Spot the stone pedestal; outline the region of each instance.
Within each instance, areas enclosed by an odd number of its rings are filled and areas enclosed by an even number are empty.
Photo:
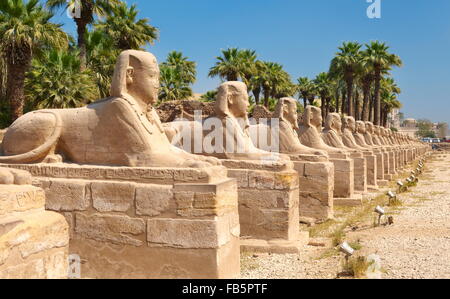
[[[347,155],[335,154],[330,154],[330,160],[334,165],[334,205],[341,205],[341,203],[355,202],[361,204],[362,202],[362,194],[355,194],[354,183],[354,160],[347,157]]]
[[[333,200],[334,184],[334,164],[331,162],[327,162],[327,159],[316,156],[304,155],[291,155],[290,157],[294,164],[294,168],[297,172],[299,176],[299,184],[300,188],[299,195],[299,213],[301,217],[308,217],[322,220],[334,218]]]
[[[372,191],[378,189],[377,174],[378,171],[377,166],[377,158],[375,154],[373,152],[369,151],[364,151],[363,154],[366,161],[367,169],[367,186],[370,191]]]
[[[282,162],[229,160],[222,160],[223,165],[227,167],[229,177],[235,178],[238,183],[239,213],[242,241],[240,250],[258,249],[259,252],[269,252],[277,253],[275,240],[282,241],[283,250],[288,247],[295,251],[304,243],[304,237],[300,237],[299,218],[299,180],[297,172],[293,169],[291,163]],[[261,242],[261,240],[270,241],[269,243]],[[262,244],[268,244],[265,248]]]
[[[43,190],[32,186],[0,185],[0,279],[62,279],[68,277],[68,255],[69,235],[67,223],[63,216],[53,212],[44,211],[45,195]]]
[[[47,196],[46,209],[58,212],[65,216],[70,226],[70,253],[79,255],[82,261],[81,274],[82,278],[237,278],[240,274],[239,223],[236,180],[227,178],[227,168],[220,166],[197,169],[108,167],[86,166],[59,164],[41,164],[37,165],[8,165],[11,167],[28,170],[36,177],[35,185],[42,186]]]
[[[354,187],[356,192],[364,194],[367,193],[367,165],[366,160],[361,152],[356,152],[358,153],[351,153],[351,157],[354,161]]]

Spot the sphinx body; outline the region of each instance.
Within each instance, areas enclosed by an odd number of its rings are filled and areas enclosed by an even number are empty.
[[[288,157],[280,154],[270,152],[257,148],[254,144],[250,135],[250,125],[247,112],[249,106],[247,88],[244,83],[236,81],[231,81],[223,83],[219,86],[215,104],[215,116],[204,120],[203,123],[194,121],[174,121],[163,125],[165,131],[172,143],[180,147],[185,148],[186,142],[189,141],[188,148],[197,154],[216,157],[221,159],[242,160],[264,160],[273,161],[282,160],[289,161]]]
[[[352,117],[346,116],[345,118],[344,116],[344,121],[342,133],[342,140],[345,146],[362,151],[366,151],[368,150],[368,146],[360,145],[357,141],[354,134],[356,134],[356,123],[354,118]]]
[[[330,154],[344,155],[347,154],[346,150],[341,149],[329,146],[323,140],[320,135],[322,122],[322,118],[321,111],[319,108],[312,106],[307,106],[303,115],[301,123],[298,129],[297,128],[299,139],[302,144],[312,148],[325,151]]]
[[[120,166],[185,167],[200,167],[212,164],[219,164],[218,160],[198,158],[171,145],[164,132],[158,116],[153,107],[157,100],[159,84],[159,69],[156,59],[152,54],[140,51],[129,50],[121,53],[115,68],[111,91],[111,97],[104,99],[82,108],[72,109],[54,109],[34,111],[25,115],[12,124],[5,134],[2,144],[2,156],[0,156],[0,163],[71,162],[81,164]]]

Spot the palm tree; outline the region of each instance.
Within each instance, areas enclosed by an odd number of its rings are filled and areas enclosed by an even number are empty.
[[[360,53],[361,45],[356,42],[344,42],[342,46],[338,48],[339,52],[337,53],[335,58],[331,61],[330,72],[334,77],[342,76],[346,83],[347,87],[347,94],[346,98],[348,110],[347,112],[349,116],[354,116],[353,93],[353,89],[355,77],[360,67],[360,59],[361,61]]]
[[[8,72],[7,85],[7,98],[9,99],[11,108],[11,120],[14,121],[23,114],[24,100],[24,86],[26,73],[30,68],[33,55],[45,46],[53,45],[58,48],[67,46],[67,35],[60,29],[61,25],[49,22],[53,14],[46,10],[39,4],[39,0],[2,0],[0,3],[0,36],[2,36],[0,43],[0,50],[6,59],[6,63]]]
[[[120,4],[122,2],[119,0],[47,0],[47,6],[52,9],[58,9],[62,7],[73,11],[76,6],[81,4],[80,11],[80,16],[74,18],[77,27],[78,41],[78,47],[80,55],[81,64],[79,69],[83,70],[86,68],[87,60],[86,37],[87,27],[94,22],[95,16],[104,16],[111,12],[112,8]]]
[[[214,102],[216,99],[217,93],[218,95],[218,90],[216,89],[217,90],[212,90],[207,92],[200,97],[200,101],[205,102]]]
[[[265,63],[259,60],[254,63],[254,73],[249,81],[249,90],[251,90],[255,100],[255,104],[258,105],[260,104],[260,99],[262,88],[264,81]]]
[[[137,20],[138,11],[135,5],[128,7],[126,3],[121,3],[111,8],[111,14],[107,15],[105,20],[96,24],[95,27],[98,30],[103,31],[115,41],[116,47],[122,50],[134,49],[139,50],[148,43],[153,44],[158,37],[158,29],[149,24],[149,20],[145,18]]]
[[[283,70],[283,66],[277,63],[271,62],[263,62],[263,69],[261,75],[262,88],[264,97],[264,106],[268,108],[270,98],[278,98],[291,95],[295,93],[295,87],[292,83],[289,74]]]
[[[361,117],[363,121],[368,121],[369,119],[369,110],[370,98],[371,92],[370,94],[371,89],[374,79],[374,72],[372,66],[369,64],[362,63],[361,73],[359,79],[361,87],[363,94],[363,98],[362,117]],[[363,59],[363,63],[365,61],[364,57]],[[364,51],[363,56],[365,53]]]
[[[210,77],[214,77],[218,76],[222,79],[229,81],[237,81],[241,76],[243,68],[241,52],[238,48],[230,48],[222,51],[222,56],[216,57],[217,61],[215,65],[210,70],[208,76]]]
[[[110,96],[110,90],[111,80],[115,67],[116,59],[121,51],[114,47],[114,41],[102,31],[95,30],[91,32],[87,32],[86,37],[87,59],[87,65],[94,73],[99,91],[100,98],[104,98]]]
[[[365,65],[372,65],[374,72],[374,103],[375,107],[374,116],[374,123],[379,126],[381,122],[381,109],[380,88],[383,70],[384,71],[390,70],[393,66],[401,66],[402,62],[400,58],[396,55],[388,52],[389,48],[386,44],[378,41],[374,41],[366,45],[366,49],[363,56]]]
[[[79,71],[80,63],[79,59],[76,54],[65,51],[55,50],[54,49],[45,52],[40,59],[33,59],[32,66],[32,70],[27,74],[26,85],[26,94],[32,109],[59,108],[72,108],[79,107],[98,99],[99,93],[96,83],[92,79],[92,71],[88,70],[81,72]]]
[[[303,99],[303,106],[306,107],[308,98],[311,92],[311,86],[312,88],[311,81],[306,77],[301,77],[296,81],[298,82],[297,87],[297,92],[298,92],[300,97]]]
[[[162,101],[169,101],[180,100],[185,99],[192,96],[192,91],[190,88],[188,83],[183,80],[180,73],[174,68],[165,66],[161,66],[160,71],[160,88],[159,99]]]
[[[325,119],[329,110],[329,101],[331,97],[332,92],[331,87],[332,83],[329,74],[325,72],[321,72],[314,80],[315,85],[316,83],[317,92],[320,96],[321,100],[321,106],[322,116],[325,121]]]
[[[193,61],[189,61],[189,58],[184,56],[182,52],[173,51],[168,54],[166,61],[161,64],[162,66],[167,67],[173,68],[179,72],[181,77],[183,81],[189,84],[195,83],[197,74],[196,69],[196,63]]]
[[[243,49],[245,50],[240,50],[240,54],[239,52],[242,67],[240,76],[241,76],[242,81],[248,86],[250,85],[251,80],[253,76],[257,74],[258,69],[257,68],[257,56],[256,51],[247,49]]]

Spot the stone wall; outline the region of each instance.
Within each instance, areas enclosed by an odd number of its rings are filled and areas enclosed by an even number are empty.
[[[235,180],[227,178],[227,170],[220,166],[202,169],[138,168],[82,166],[58,164],[42,164],[38,165],[9,165],[9,167],[29,170],[35,177],[34,184],[43,188],[47,197],[46,208],[64,215],[70,226],[70,253],[79,255],[82,261],[81,276],[89,278],[235,278],[240,276],[239,249],[239,219],[237,205],[237,188]]]
[[[0,185],[0,279],[46,279],[58,279],[67,278],[68,272],[68,253],[69,237],[68,226],[63,216],[53,212],[44,211],[45,199],[45,194],[43,190],[34,186]]]
[[[202,111],[202,119],[215,115],[214,108],[214,102],[203,102],[195,100],[183,100],[181,101],[176,101],[164,102],[157,107],[157,111],[162,122],[171,122],[178,118],[186,119],[190,121],[194,120],[194,115],[195,111]]]

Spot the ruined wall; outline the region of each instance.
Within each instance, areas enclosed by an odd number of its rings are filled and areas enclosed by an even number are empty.
[[[215,115],[214,108],[214,102],[204,102],[193,100],[185,100],[181,101],[174,101],[164,102],[157,107],[157,111],[160,118],[163,123],[171,122],[178,118],[182,118],[188,120],[194,120],[194,115],[195,111],[202,111],[202,118],[204,119]]]
[[[45,199],[45,194],[42,189],[27,185],[22,186],[16,185],[0,185],[0,279],[58,279],[67,278],[68,272],[68,253],[69,237],[68,226],[63,216],[53,212],[44,211]]]
[[[239,219],[237,207],[237,189],[235,180],[227,178],[226,168],[220,166],[202,169],[139,168],[82,166],[58,164],[41,164],[39,165],[8,165],[15,168],[28,169],[36,178],[35,185],[42,186],[47,196],[46,208],[60,213],[65,216],[70,226],[70,253],[79,255],[82,261],[81,276],[89,278],[235,278],[240,275],[239,252]]]

